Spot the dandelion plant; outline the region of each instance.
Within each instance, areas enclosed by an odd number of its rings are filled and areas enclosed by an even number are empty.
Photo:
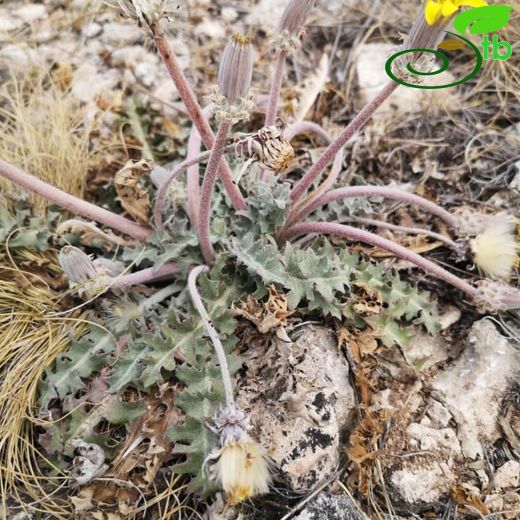
[[[161,460],[173,474],[190,474],[190,488],[206,497],[221,488],[232,505],[268,491],[271,477],[265,449],[252,439],[249,413],[235,404],[234,373],[243,368],[240,352],[255,345],[241,343],[232,310],[240,300],[263,300],[275,291],[283,298],[287,314],[305,320],[331,318],[346,327],[368,331],[388,348],[405,346],[419,326],[434,334],[439,328],[434,297],[376,259],[359,244],[375,247],[455,289],[480,312],[491,313],[520,309],[520,291],[509,282],[518,263],[517,220],[511,215],[486,213],[453,204],[449,207],[392,185],[342,185],[343,158],[348,144],[370,121],[372,116],[400,85],[392,80],[334,136],[312,120],[290,124],[290,114],[279,113],[280,92],[289,54],[304,44],[303,26],[317,3],[313,0],[289,0],[273,41],[275,49],[269,99],[262,102],[254,88],[254,36],[235,35],[223,46],[216,87],[204,110],[180,65],[166,31],[166,22],[177,15],[168,2],[157,0],[118,0],[119,10],[143,29],[161,58],[186,109],[191,126],[185,147],[175,151],[177,158],[154,189],[146,175],[132,178],[134,191],[108,209],[69,194],[4,161],[0,161],[0,177],[45,198],[74,216],[73,225],[54,212],[45,225],[33,218],[25,200],[18,200],[15,215],[0,207],[0,235],[11,247],[58,251],[63,297],[79,299],[75,308],[88,308],[91,325],[78,327],[69,349],[41,371],[38,406],[42,423],[42,449],[61,474],[71,474],[72,443],[96,443],[110,462],[125,460],[143,447],[139,431],[154,432],[168,449]],[[447,25],[461,6],[485,4],[479,0],[456,1],[428,0],[400,49],[407,52],[394,66],[394,73],[406,78],[418,61],[424,61],[423,44],[436,49]],[[444,265],[363,226],[434,237],[448,250],[448,264]],[[368,220],[358,216],[388,198],[424,217],[421,223],[400,226],[376,217]],[[78,505],[95,495],[95,482],[88,482],[85,489],[71,490]],[[132,193],[146,201],[146,211],[134,211]],[[136,500],[155,494],[153,483],[145,484]],[[309,136],[325,148],[318,156],[306,143]],[[361,298],[373,296],[377,312],[370,313]],[[119,493],[127,484],[123,477],[109,482]],[[302,147],[311,159],[310,167],[297,160]],[[167,411],[159,419],[148,417],[154,406]],[[457,272],[449,262],[453,257],[459,262]],[[271,331],[255,331],[265,340]],[[482,275],[470,270],[475,263]],[[103,424],[102,433],[91,426]],[[171,198],[172,182],[178,189]],[[144,464],[147,474],[152,458]],[[131,514],[141,514],[136,505]]]

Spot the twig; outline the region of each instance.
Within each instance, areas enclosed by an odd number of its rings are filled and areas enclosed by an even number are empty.
[[[59,205],[75,214],[91,219],[108,226],[140,241],[145,241],[153,233],[150,228],[137,224],[121,216],[104,209],[98,206],[71,195],[55,187],[50,185],[36,177],[26,173],[20,169],[0,159],[0,176],[5,178],[27,190],[37,194],[54,203]]]
[[[421,227],[412,227],[402,226],[380,221],[375,219],[356,217],[349,217],[345,219],[341,219],[344,223],[344,221],[356,223],[378,227],[402,233],[419,235],[423,234],[443,243],[454,250],[459,250],[460,248],[458,243],[443,235]]]
[[[209,272],[208,266],[198,266],[191,270],[188,279],[188,289],[193,303],[212,342],[220,367],[224,388],[227,408],[234,408],[234,398],[231,378],[226,356],[225,351],[219,337],[205,308],[197,288],[196,282],[199,274]]]

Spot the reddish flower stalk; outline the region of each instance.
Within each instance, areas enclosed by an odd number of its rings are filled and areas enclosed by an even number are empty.
[[[398,83],[392,81],[385,86],[379,95],[366,106],[328,147],[317,161],[294,187],[291,194],[291,200],[293,204],[299,200],[323,171],[341,149],[368,121],[374,113],[391,94],[397,88]]]
[[[152,234],[152,230],[148,227],[142,226],[126,218],[111,212],[93,204],[71,195],[55,187],[50,185],[36,177],[26,173],[20,169],[4,161],[0,160],[0,176],[5,178],[31,192],[35,193],[48,200],[76,214],[106,225],[112,228],[140,241],[146,241],[148,237]]]
[[[389,240],[372,233],[349,226],[335,223],[314,222],[312,223],[298,224],[287,230],[285,237],[288,240],[302,235],[313,234],[332,234],[344,237],[349,240],[367,243],[388,251],[398,257],[415,264],[426,272],[437,278],[446,282],[469,295],[472,299],[478,295],[478,290],[467,282],[439,266],[433,262],[404,247]]]
[[[177,264],[171,262],[161,266],[148,268],[137,272],[124,275],[114,279],[110,286],[111,289],[123,289],[140,284],[150,283],[168,279],[179,273],[181,270]]]
[[[187,180],[186,188],[187,194],[187,210],[191,224],[195,229],[198,225],[200,201],[199,166],[198,163],[188,167],[186,176]],[[187,160],[193,159],[200,154],[200,150],[202,142],[200,133],[194,124],[191,129],[187,147]],[[207,122],[213,113],[214,105],[209,105],[202,110]]]
[[[164,228],[164,223],[162,217],[164,210],[164,206],[169,187],[174,178],[183,171],[190,167],[206,160],[211,156],[211,150],[202,153],[196,157],[183,161],[173,170],[168,175],[168,176],[160,186],[157,192],[153,213],[154,222],[156,226],[161,229]],[[225,151],[235,149],[235,145],[231,145],[223,150]],[[199,193],[196,200],[200,200]],[[197,192],[198,190],[198,178],[197,180]],[[197,209],[197,215],[198,213],[198,207]]]
[[[276,55],[276,58],[273,76],[271,82],[271,87],[267,105],[265,121],[264,126],[272,126],[275,122],[277,114],[279,100],[282,82],[283,80],[283,74],[285,63],[288,53],[286,50],[279,50]]]
[[[298,135],[310,133],[315,135],[321,138],[329,144],[332,140],[330,136],[326,130],[322,128],[319,124],[309,121],[302,121],[287,127],[284,133],[285,139],[290,142],[295,137]]]
[[[162,58],[183,102],[205,145],[208,150],[212,148],[215,140],[215,136],[204,115],[203,111],[194,94],[181,67],[180,66],[172,49],[168,42],[164,30],[159,22],[150,24],[150,29],[157,49]],[[246,210],[246,204],[244,199],[233,179],[231,171],[226,161],[222,161],[218,172],[233,205],[236,210]]]
[[[320,207],[336,200],[352,198],[382,197],[399,201],[414,205],[437,216],[447,223],[451,228],[456,228],[458,223],[458,218],[435,203],[417,195],[401,190],[387,187],[371,186],[356,186],[336,189],[328,192],[304,207],[298,207],[290,211],[286,219],[286,223],[283,229],[288,229],[292,225],[300,221]],[[281,236],[285,233],[282,231]]]
[[[228,134],[231,127],[231,122],[226,120],[221,122],[205,173],[201,191],[198,232],[199,236],[199,244],[206,263],[210,265],[214,262],[214,252],[210,236],[210,227],[211,205],[218,169],[222,159]]]

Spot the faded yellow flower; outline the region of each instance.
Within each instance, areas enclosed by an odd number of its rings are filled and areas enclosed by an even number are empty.
[[[268,488],[271,480],[265,452],[260,445],[245,436],[237,442],[231,442],[223,447],[216,465],[217,477],[231,504],[237,504],[251,497],[269,492]]]

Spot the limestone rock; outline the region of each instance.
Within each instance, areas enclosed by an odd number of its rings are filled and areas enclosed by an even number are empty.
[[[444,495],[448,493],[449,489],[456,479],[455,475],[447,463],[434,461],[429,464],[415,464],[403,468],[393,473],[391,477],[391,482],[393,486],[402,498],[410,505],[430,505],[437,501]]]
[[[495,488],[501,490],[510,488],[514,488],[518,487],[520,479],[520,464],[516,461],[512,460],[507,462],[498,468],[494,476],[494,482]]]
[[[433,397],[445,404],[457,423],[457,433],[462,446],[463,454],[472,459],[484,456],[483,444],[490,445],[501,436],[497,423],[501,402],[511,382],[517,378],[520,371],[520,352],[498,332],[494,325],[488,320],[484,319],[474,324],[469,333],[467,346],[458,360],[432,382]]]
[[[257,427],[255,437],[271,451],[271,457],[284,475],[292,489],[307,490],[333,473],[341,459],[341,435],[350,424],[354,406],[354,395],[348,379],[349,368],[347,362],[338,350],[336,338],[328,329],[310,326],[304,329],[303,334],[293,343],[275,341],[265,354],[256,354],[247,362],[248,370],[239,386],[237,404],[249,412],[253,422]]]

